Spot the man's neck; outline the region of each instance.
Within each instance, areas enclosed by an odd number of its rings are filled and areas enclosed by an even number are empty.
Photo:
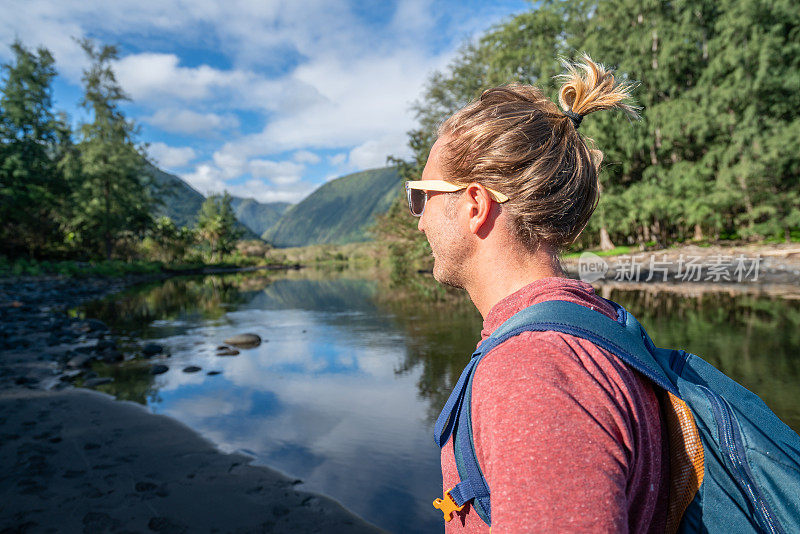
[[[535,252],[530,252],[519,247],[501,247],[498,251],[491,247],[483,248],[474,259],[470,279],[465,288],[476,307],[484,318],[499,301],[535,281],[547,277],[565,277],[555,253],[548,247],[542,246]]]

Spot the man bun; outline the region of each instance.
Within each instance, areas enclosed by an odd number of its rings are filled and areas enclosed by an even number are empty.
[[[448,118],[438,130],[444,144],[441,159],[442,169],[447,180],[460,185],[478,182],[509,197],[502,207],[508,214],[512,230],[518,241],[533,251],[543,244],[558,252],[575,241],[587,224],[599,201],[600,187],[598,176],[603,154],[594,148],[592,140],[582,136],[576,129],[583,115],[604,109],[617,108],[635,118],[637,108],[629,103],[632,84],[617,82],[609,69],[595,63],[585,53],[577,63],[564,63],[568,72],[561,77],[564,82],[558,99],[566,114],[538,88],[530,85],[511,84],[486,90],[480,97]]]
[[[563,82],[559,92],[559,104],[564,111],[569,111],[584,116],[597,111],[609,109],[620,109],[632,118],[638,119],[638,108],[628,103],[631,98],[631,94],[634,84],[627,82],[618,82],[615,78],[612,70],[592,60],[587,53],[583,53],[578,61],[561,60],[567,72],[556,77]]]

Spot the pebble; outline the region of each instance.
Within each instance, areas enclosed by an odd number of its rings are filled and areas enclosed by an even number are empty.
[[[217,356],[235,356],[239,354],[239,351],[235,349],[227,349],[217,352]]]
[[[184,374],[185,373],[195,373],[201,370],[201,367],[195,366],[188,366],[183,369]]]

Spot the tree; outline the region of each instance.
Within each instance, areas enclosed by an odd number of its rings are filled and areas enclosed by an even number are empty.
[[[231,196],[226,192],[222,195],[215,194],[209,196],[203,203],[198,213],[197,222],[197,229],[200,239],[208,243],[211,259],[220,259],[224,255],[230,253],[234,248],[235,242],[241,237],[242,233],[238,227],[234,212],[231,205]]]
[[[788,239],[792,228],[800,228],[800,157],[797,134],[800,130],[800,93],[797,89],[800,82],[800,12],[794,3],[788,0],[769,2],[761,0],[727,0],[719,3],[720,14],[715,23],[709,45],[710,60],[701,80],[704,90],[697,95],[707,110],[710,145],[702,160],[703,164],[717,169],[713,193],[721,199],[734,228],[744,236],[779,236]]]
[[[418,179],[435,136],[436,125],[488,87],[512,82],[535,83],[555,102],[553,75],[561,71],[557,57],[574,57],[584,50],[594,59],[614,67],[617,75],[637,84],[633,97],[642,109],[642,120],[627,124],[612,113],[595,113],[581,125],[581,134],[594,140],[605,157],[600,179],[602,194],[597,210],[577,245],[611,247],[613,242],[666,244],[704,236],[781,237],[788,240],[800,229],[800,123],[800,90],[800,13],[791,1],[727,0],[716,2],[709,0],[543,0],[529,13],[522,13],[494,27],[476,41],[464,47],[448,68],[432,75],[416,107],[417,125],[408,135],[413,158],[401,166],[404,179]],[[396,250],[423,250],[415,245],[425,238],[416,231],[399,202],[378,225],[382,240],[403,244]]]
[[[184,258],[188,250],[195,241],[195,232],[191,229],[184,226],[178,228],[169,216],[161,216],[155,220],[153,227],[149,230],[148,235],[143,244],[149,253],[148,255],[165,262],[173,262]]]
[[[66,184],[59,168],[59,142],[69,139],[70,135],[65,123],[57,120],[52,109],[52,82],[56,74],[53,57],[47,49],[41,47],[34,53],[17,41],[10,45],[15,57],[13,63],[3,65],[2,95],[0,99],[0,218],[3,222],[0,234],[5,251],[15,255],[25,250],[30,256],[43,254],[52,243],[60,241],[59,228],[66,188]]]
[[[433,73],[425,87],[422,97],[413,106],[418,126],[408,132],[408,144],[413,154],[410,162],[391,158],[391,163],[399,165],[402,180],[419,180],[436,137],[438,124],[477,97],[487,88],[511,82],[537,83],[553,97],[556,87],[551,77],[560,72],[558,54],[567,52],[563,38],[568,20],[575,19],[566,4],[546,2],[534,11],[521,14],[493,28],[475,43],[467,43],[445,71]],[[427,241],[417,229],[417,220],[408,216],[404,194],[377,223],[376,232],[380,239],[388,243],[392,265],[398,270],[421,261],[430,262],[430,251]]]
[[[107,45],[97,47],[91,40],[81,40],[80,44],[92,62],[82,77],[85,93],[82,104],[92,115],[92,121],[82,125],[79,146],[82,180],[73,197],[78,209],[72,222],[77,240],[95,251],[102,250],[106,258],[111,258],[116,241],[126,237],[143,237],[144,233],[152,224],[151,214],[154,203],[147,181],[145,156],[134,141],[137,131],[135,124],[126,118],[120,108],[121,103],[128,99],[116,80],[111,64],[117,57],[117,48]]]

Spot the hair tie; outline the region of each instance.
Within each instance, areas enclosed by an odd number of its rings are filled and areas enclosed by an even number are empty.
[[[570,118],[573,123],[575,129],[577,130],[579,127],[584,116],[578,113],[568,110],[563,110],[563,114]]]

